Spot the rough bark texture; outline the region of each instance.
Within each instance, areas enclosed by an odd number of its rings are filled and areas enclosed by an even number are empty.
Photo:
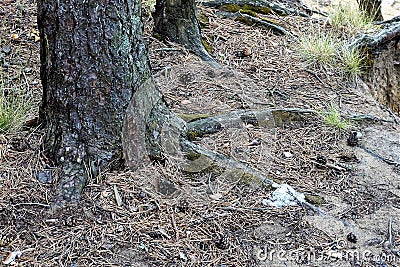
[[[351,43],[350,46],[359,49],[363,49],[367,48],[372,49],[377,49],[383,46],[393,40],[400,39],[400,22],[394,22],[392,23],[385,24],[383,28],[379,31],[375,33],[371,34],[362,34]]]
[[[164,39],[181,44],[204,60],[214,62],[214,59],[208,54],[201,41],[201,35],[199,26],[196,15],[195,0],[157,0],[156,2],[155,11],[153,15],[155,24],[154,31]]]
[[[146,50],[141,40],[142,30],[140,1],[124,0],[98,1],[48,0],[38,0],[38,24],[41,36],[41,76],[43,88],[43,97],[40,113],[41,120],[48,129],[44,141],[44,147],[49,157],[53,159],[55,164],[61,166],[59,181],[61,197],[71,200],[78,198],[88,178],[98,175],[100,171],[121,164],[123,157],[123,151],[121,135],[125,114],[134,93],[150,76]],[[139,154],[143,150],[144,139],[136,141],[136,149],[128,152]],[[132,121],[128,130],[132,133],[137,132],[137,124]],[[139,120],[134,111],[130,115]],[[144,156],[141,154],[130,157]]]
[[[362,10],[368,16],[372,18],[376,21],[382,21],[383,19],[381,8],[382,0],[357,0],[360,10]]]
[[[380,31],[374,34],[363,34],[353,42],[350,46],[358,49],[367,55],[367,63],[369,66],[362,75],[362,78],[372,95],[380,102],[398,114],[400,114],[400,22],[394,22],[384,26]]]
[[[376,100],[385,105],[400,116],[400,42],[400,38],[397,40],[389,43],[380,48],[380,50],[375,50],[372,56],[372,65],[362,76],[363,81],[368,85],[369,90]]]

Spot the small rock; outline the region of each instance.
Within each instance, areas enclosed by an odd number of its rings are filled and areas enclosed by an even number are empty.
[[[12,51],[11,50],[10,46],[6,45],[2,47],[2,52],[6,54],[8,54]]]
[[[249,146],[257,146],[261,144],[261,139],[260,138],[256,138],[252,140],[248,145]]]
[[[111,243],[107,242],[106,242],[101,246],[104,248],[108,250],[110,250],[113,246]]]
[[[358,141],[357,132],[354,131],[350,133],[347,139],[347,144],[350,146],[354,146],[358,145]]]
[[[208,196],[213,200],[218,200],[222,198],[224,196],[222,194],[218,193],[214,194]]]
[[[157,190],[164,195],[168,196],[171,195],[177,191],[176,185],[172,182],[165,179],[160,178],[158,182]]]
[[[244,56],[250,56],[252,53],[251,49],[247,47],[243,49],[242,52]]]
[[[240,50],[235,52],[236,57],[237,57],[241,58],[250,56],[252,53],[251,49],[247,47],[244,47],[244,48]]]
[[[214,162],[209,158],[203,155],[200,156],[200,157],[192,161],[188,161],[181,167],[183,172],[190,173],[199,173],[213,166]]]
[[[357,238],[355,234],[351,232],[347,235],[347,240],[352,243],[356,243],[357,242]]]
[[[283,153],[285,158],[289,158],[293,157],[293,154],[287,151]]]
[[[121,232],[124,230],[124,227],[121,225],[118,226],[118,231]]]
[[[193,103],[189,100],[182,100],[181,103],[183,105],[187,105]]]
[[[138,198],[141,199],[146,198],[147,197],[147,193],[143,190],[141,190],[138,194]]]
[[[111,194],[112,193],[107,190],[103,190],[101,194],[103,198],[106,198],[110,196]]]
[[[328,162],[327,161],[326,157],[322,155],[318,155],[316,159],[317,162],[324,165]]]
[[[37,173],[37,178],[39,182],[44,184],[48,183],[52,183],[53,182],[53,178],[52,175],[51,170],[44,170],[46,171],[41,171]]]
[[[227,236],[223,235],[220,235],[218,239],[213,242],[215,242],[215,246],[220,249],[224,250],[228,248],[229,246],[229,242]]]

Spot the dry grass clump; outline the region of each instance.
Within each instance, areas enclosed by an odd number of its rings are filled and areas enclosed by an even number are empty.
[[[312,30],[309,32],[300,34],[298,43],[295,48],[296,50],[307,63],[312,65],[315,64],[329,66],[339,70],[343,75],[347,75],[353,77],[361,73],[362,70],[364,57],[358,50],[349,46],[348,43],[339,38],[337,34],[330,32],[323,31],[323,29],[316,30]]]
[[[337,52],[340,47],[340,44],[338,40],[333,34],[328,33],[324,33],[317,31],[306,34],[300,35],[297,50],[305,60],[309,63],[334,64],[336,60],[336,56]]]
[[[352,34],[355,34],[361,32],[370,31],[376,29],[376,27],[373,23],[374,21],[372,17],[370,17],[360,10],[356,3],[340,3],[336,6],[331,6],[329,13],[329,19],[332,26],[336,29],[343,29]]]
[[[29,114],[32,106],[29,100],[27,100],[23,88],[16,86],[12,88],[6,88],[4,84],[4,79],[0,78],[0,128],[0,133],[12,132],[20,129],[23,123]]]

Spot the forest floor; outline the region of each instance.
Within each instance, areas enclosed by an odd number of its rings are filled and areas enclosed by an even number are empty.
[[[224,128],[221,132],[195,140],[198,144],[256,168],[275,181],[288,184],[305,195],[308,201],[324,212],[319,213],[301,205],[276,208],[264,203],[273,193],[272,188],[249,179],[242,179],[230,170],[214,168],[189,172],[171,156],[164,165],[154,164],[134,172],[128,170],[103,174],[89,182],[79,203],[57,209],[52,203],[55,196],[54,185],[57,181],[57,170],[42,153],[40,146],[44,130],[28,127],[0,135],[0,263],[13,252],[22,252],[16,263],[20,266],[299,266],[400,266],[400,167],[384,163],[383,157],[400,163],[400,120],[370,95],[359,78],[349,79],[334,67],[305,64],[296,52],[294,36],[279,36],[266,29],[245,25],[231,19],[221,18],[215,9],[200,7],[200,11],[208,17],[209,23],[202,31],[222,69],[214,69],[178,45],[161,43],[151,36],[152,21],[148,11],[144,13],[146,39],[155,80],[172,110],[181,114],[216,114],[236,110],[264,110],[282,108],[309,109],[324,112],[335,106],[343,118],[362,114],[381,119],[353,122],[350,128],[344,130],[326,124],[323,117],[315,115],[288,122],[273,128],[265,128],[242,124]],[[41,96],[39,50],[35,1],[5,0],[0,3],[1,28],[0,35],[0,89],[4,92],[22,92],[31,109],[27,122],[37,117]],[[329,30],[322,20],[297,17],[282,17],[271,15],[295,35],[317,28]],[[362,133],[362,146],[348,146],[347,139],[352,130]],[[250,55],[242,57],[243,49],[250,49]],[[116,193],[121,197],[123,203],[116,203]],[[322,158],[330,164],[320,164]]]

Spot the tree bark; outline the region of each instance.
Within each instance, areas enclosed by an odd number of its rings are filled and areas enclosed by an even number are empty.
[[[382,0],[357,0],[360,10],[364,12],[367,16],[372,18],[376,21],[382,21],[383,19],[381,8]]]
[[[251,11],[262,14],[269,14],[273,12],[281,16],[286,16],[290,15],[297,16],[308,17],[312,14],[306,14],[310,11],[305,8],[301,1],[293,0],[286,3],[292,6],[297,6],[296,8],[290,7],[285,6],[278,2],[261,0],[210,0],[202,3],[203,5],[216,8],[218,7],[223,11],[233,12],[237,12],[242,9]]]
[[[186,48],[206,61],[214,62],[214,60],[205,49],[201,41],[201,33],[196,14],[195,0],[157,0],[156,2],[155,11],[153,15],[155,24],[154,28],[154,32],[159,35],[164,39],[181,44]]]
[[[59,180],[60,196],[67,200],[79,199],[82,190],[88,178],[97,176],[101,171],[118,167],[127,160],[133,169],[147,159],[145,131],[146,117],[150,115],[153,106],[163,102],[161,95],[154,86],[150,73],[146,49],[142,41],[141,5],[139,0],[86,1],[58,0],[38,0],[38,23],[41,39],[41,76],[43,88],[42,104],[40,108],[40,119],[46,127],[46,133],[43,144],[46,153],[61,169]]]
[[[362,34],[351,43],[349,47],[358,49],[364,53],[365,61],[368,65],[368,67],[360,76],[367,86],[370,92],[376,100],[387,107],[396,114],[400,115],[400,28],[400,22],[395,21],[391,23],[385,23],[385,25],[380,31],[370,34]]]

